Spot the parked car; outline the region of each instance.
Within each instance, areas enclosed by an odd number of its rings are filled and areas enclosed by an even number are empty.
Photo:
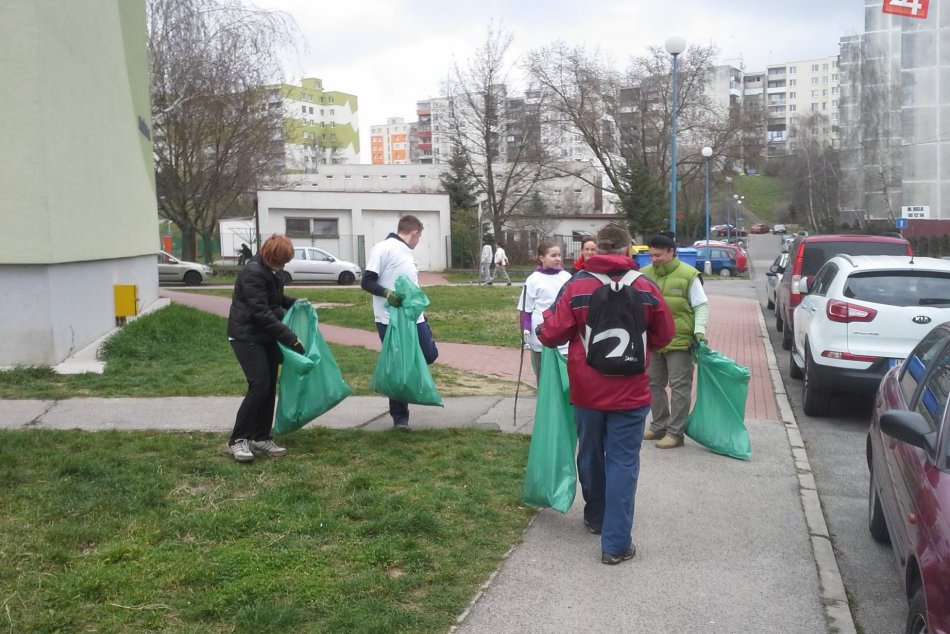
[[[774,235],[782,234],[783,236],[787,231],[785,224],[779,223],[773,224],[772,233]]]
[[[782,235],[782,241],[781,250],[783,253],[787,253],[791,244],[795,237],[796,236]]]
[[[285,284],[297,281],[334,281],[342,285],[349,285],[361,280],[362,272],[359,266],[351,262],[340,260],[326,251],[313,247],[294,247],[294,258],[286,264],[281,274]]]
[[[766,274],[766,286],[767,308],[774,309],[775,305],[776,289],[780,278],[786,267],[788,260],[788,255],[785,251],[777,257]]]
[[[950,532],[950,423],[947,419],[948,389],[950,385],[950,324],[944,323],[929,332],[900,366],[891,369],[885,376],[878,390],[867,437],[866,452],[869,471],[868,526],[872,537],[882,543],[891,542],[909,604],[905,632],[917,634],[924,632],[950,632]]]
[[[725,277],[748,271],[748,262],[747,257],[743,250],[733,245],[712,245],[708,247],[704,245],[696,247],[697,254],[695,267],[702,272],[704,268],[704,264],[707,259],[711,262],[712,273]]]
[[[693,243],[693,248],[698,248],[702,246],[707,246],[707,240],[698,240]],[[725,241],[719,240],[712,239],[708,241],[708,245],[723,245],[728,243]]]
[[[755,234],[764,234],[769,232],[768,224],[762,223],[754,223],[750,229],[750,233]]]
[[[747,236],[748,234],[747,230],[730,225],[721,225],[714,231],[718,237],[741,236]]]
[[[802,297],[798,290],[798,281],[806,276],[810,286],[813,277],[825,262],[838,253],[853,255],[889,255],[912,254],[910,243],[903,238],[886,236],[856,235],[816,235],[814,236],[796,236],[789,248],[789,262],[778,285],[776,296],[775,325],[777,330],[783,333],[782,344],[784,350],[791,350],[794,327],[793,312]]]
[[[209,266],[195,262],[183,261],[164,251],[158,251],[157,257],[159,282],[179,282],[188,285],[198,285],[213,278],[213,270]]]
[[[838,393],[874,393],[887,370],[902,361],[935,324],[950,320],[950,263],[934,258],[899,256],[859,256],[837,255],[822,266],[810,285],[805,277],[798,284],[804,297],[794,312],[794,340],[790,355],[790,373],[793,378],[803,378],[803,409],[807,415],[822,415],[827,412],[831,396]]]

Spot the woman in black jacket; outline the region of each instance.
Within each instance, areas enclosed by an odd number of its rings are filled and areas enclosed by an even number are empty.
[[[238,462],[250,462],[257,456],[281,457],[287,453],[286,449],[277,445],[270,437],[275,407],[278,367],[283,359],[277,341],[289,346],[304,350],[296,335],[281,320],[284,310],[298,300],[284,295],[282,280],[279,273],[294,254],[292,242],[285,235],[273,235],[267,239],[258,252],[238,274],[234,288],[228,323],[228,338],[248,382],[248,391],[237,413],[236,420],[229,444],[232,455]]]

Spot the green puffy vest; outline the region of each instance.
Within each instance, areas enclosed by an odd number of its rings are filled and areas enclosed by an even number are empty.
[[[699,274],[695,268],[681,262],[675,255],[673,260],[666,264],[658,266],[650,265],[643,268],[641,272],[658,285],[663,296],[670,308],[675,326],[675,335],[671,342],[659,352],[663,353],[673,350],[686,350],[693,339],[695,321],[694,312],[689,302],[689,288],[691,283]]]

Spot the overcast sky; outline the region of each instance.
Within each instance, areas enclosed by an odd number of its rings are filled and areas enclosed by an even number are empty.
[[[369,128],[397,115],[413,122],[416,101],[440,95],[440,86],[454,60],[464,65],[473,49],[483,43],[489,21],[502,24],[514,37],[509,61],[515,62],[521,54],[560,39],[570,44],[600,49],[621,68],[630,56],[643,54],[649,45],[661,45],[670,34],[679,33],[691,43],[714,44],[720,49],[719,62],[737,65],[741,58],[747,70],[759,70],[770,64],[836,55],[840,36],[863,33],[864,0],[798,0],[794,2],[766,2],[756,0],[480,0],[462,2],[423,0],[250,0],[260,7],[285,11],[294,18],[304,38],[299,52],[287,61],[285,81],[296,83],[303,77],[322,77],[325,88],[358,95],[362,162],[369,162]]]

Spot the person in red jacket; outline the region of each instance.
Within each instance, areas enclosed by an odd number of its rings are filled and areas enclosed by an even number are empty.
[[[597,233],[597,253],[585,262],[585,266],[563,287],[556,303],[544,315],[544,321],[538,328],[539,341],[551,348],[569,341],[568,370],[571,402],[574,408],[579,443],[577,462],[579,477],[585,502],[584,521],[590,533],[601,535],[601,561],[606,564],[616,564],[634,557],[636,549],[631,540],[635,497],[639,471],[639,455],[646,417],[650,410],[651,398],[647,373],[625,376],[607,376],[588,365],[583,340],[591,295],[603,284],[590,272],[605,274],[617,281],[634,266],[628,252],[631,240],[628,231],[617,225],[608,225]],[[675,330],[670,310],[657,286],[645,276],[639,276],[630,286],[639,293],[643,303],[647,335],[647,353],[659,350],[672,340]]]
[[[583,269],[587,260],[596,253],[597,247],[597,243],[595,238],[593,236],[584,238],[581,247],[581,253],[575,261],[573,267],[575,273]]]

